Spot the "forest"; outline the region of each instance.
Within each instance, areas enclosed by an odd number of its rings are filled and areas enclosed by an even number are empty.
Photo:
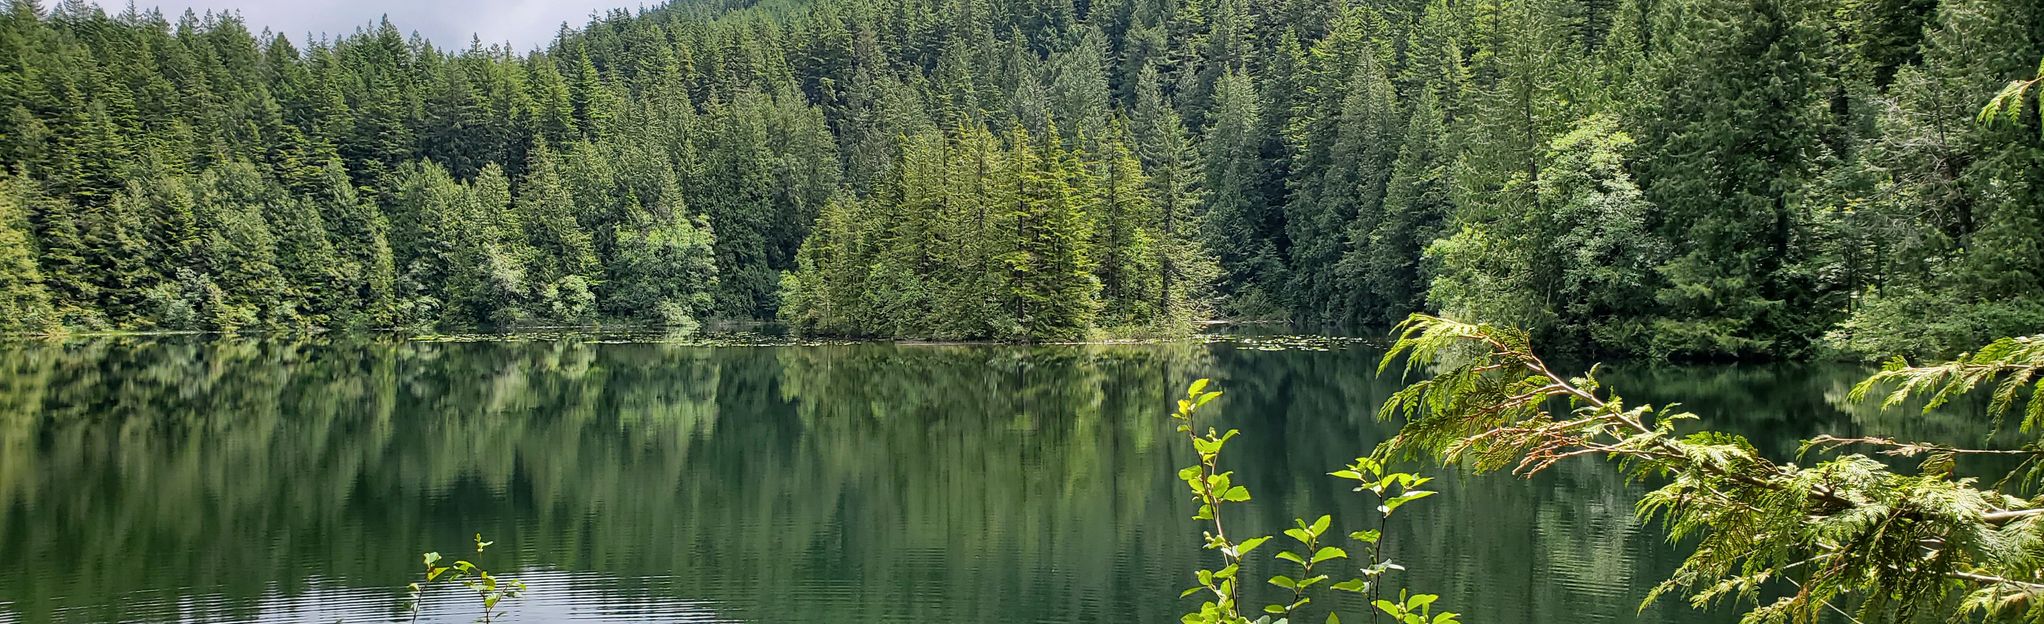
[[[384,19],[343,36],[296,40],[229,15],[105,10],[82,0],[9,0],[0,30],[0,332],[509,328],[618,322],[691,328],[706,320],[781,320],[802,333],[834,336],[1041,341],[1180,332],[1205,319],[1270,319],[1316,328],[1384,328],[1419,310],[1524,327],[1546,349],[1601,355],[1710,359],[1947,353],[2044,327],[2044,130],[2034,98],[1989,124],[1975,116],[2004,84],[2036,77],[2044,49],[2044,3],[2012,0],[694,0],[599,15],[531,51],[477,41],[460,50],[438,47]]]

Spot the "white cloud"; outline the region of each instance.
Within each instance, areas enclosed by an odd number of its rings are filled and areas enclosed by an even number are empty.
[[[313,37],[342,35],[375,23],[384,14],[405,33],[417,32],[441,48],[465,48],[473,35],[488,43],[508,42],[518,51],[544,46],[555,35],[563,21],[579,29],[591,14],[617,8],[640,8],[643,0],[136,0],[143,9],[155,4],[173,21],[188,8],[198,12],[238,10],[253,32],[268,28],[301,42],[309,32]],[[113,13],[127,8],[126,0],[93,0]]]

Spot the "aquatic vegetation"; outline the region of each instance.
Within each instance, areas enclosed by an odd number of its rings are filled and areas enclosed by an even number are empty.
[[[406,603],[413,623],[417,621],[425,602],[427,586],[435,583],[458,584],[473,593],[482,613],[477,621],[487,624],[504,613],[495,610],[502,600],[522,598],[528,587],[522,580],[501,578],[468,559],[457,560],[449,565],[439,565],[443,558],[439,552],[427,552],[422,555],[423,567],[422,580],[408,584],[409,596]],[[494,542],[485,541],[479,532],[473,537],[477,559]]]
[[[1227,443],[1242,433],[1234,428],[1221,433],[1209,426],[1202,434],[1194,424],[1194,415],[1223,394],[1219,391],[1208,391],[1209,379],[1194,381],[1172,415],[1177,431],[1187,437],[1199,461],[1178,471],[1178,477],[1190,487],[1198,507],[1193,519],[1205,522],[1204,547],[1222,554],[1222,568],[1196,570],[1197,586],[1185,590],[1180,596],[1206,595],[1200,606],[1181,620],[1187,624],[1247,624],[1253,621],[1243,614],[1242,585],[1249,554],[1271,540],[1272,536],[1229,537],[1222,513],[1226,506],[1249,503],[1253,497],[1247,488],[1236,481],[1233,472],[1220,470],[1219,458]],[[1379,460],[1361,456],[1345,468],[1328,474],[1356,482],[1355,492],[1369,492],[1378,499],[1378,527],[1349,533],[1349,538],[1366,546],[1369,555],[1358,570],[1360,576],[1329,585],[1330,590],[1369,595],[1372,621],[1386,613],[1402,624],[1456,624],[1458,616],[1453,612],[1431,613],[1437,594],[1411,594],[1401,588],[1397,602],[1379,598],[1387,575],[1405,567],[1384,557],[1385,527],[1394,512],[1406,504],[1434,495],[1435,491],[1416,489],[1432,480],[1409,473],[1387,472]],[[1255,624],[1280,624],[1288,622],[1312,602],[1311,589],[1330,580],[1329,574],[1316,573],[1321,565],[1351,557],[1345,548],[1322,543],[1332,526],[1333,516],[1323,515],[1310,523],[1299,517],[1284,534],[1300,544],[1301,551],[1283,550],[1273,557],[1297,566],[1298,575],[1273,574],[1265,582],[1291,593],[1286,601],[1264,605]],[[1330,624],[1339,624],[1339,614],[1329,608],[1325,620]]]

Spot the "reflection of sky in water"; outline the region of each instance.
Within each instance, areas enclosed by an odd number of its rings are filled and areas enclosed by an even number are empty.
[[[1336,535],[1363,528],[1374,504],[1325,475],[1389,435],[1373,411],[1398,383],[1373,376],[1379,351],[1364,343],[1271,337],[1206,344],[1040,347],[841,345],[596,344],[552,337],[542,340],[429,343],[396,341],[118,340],[0,348],[0,621],[401,621],[404,586],[416,578],[419,550],[437,549],[455,559],[476,530],[498,543],[479,563],[531,583],[531,594],[502,606],[510,621],[985,622],[1176,622],[1192,570],[1207,563],[1176,468],[1192,461],[1162,411],[1193,377],[1210,376],[1224,392],[1214,425],[1243,429],[1224,460],[1257,499],[1231,519],[1230,531],[1274,534],[1299,516],[1336,515]],[[1639,598],[1677,564],[1681,552],[1633,514],[1640,491],[1604,463],[1569,461],[1534,479],[1441,474],[1441,494],[1403,510],[1387,532],[1391,557],[1412,569],[1403,578],[1472,622],[1729,623],[1732,611],[1695,612],[1677,596],[1640,611]],[[1863,368],[1815,367],[1618,367],[1604,377],[1638,402],[1679,400],[1778,457],[1812,433],[1908,431],[1925,421],[1913,412],[1868,410],[1840,398]],[[440,588],[424,620],[470,622],[459,588]],[[1985,428],[1961,413],[1937,418],[1942,439],[1982,435]],[[1348,600],[1343,620],[1368,611]]]
[[[177,621],[253,618],[268,621],[317,622],[409,622],[411,613],[403,608],[403,590],[366,589],[314,578],[310,589],[289,596],[267,591],[253,607],[229,605],[217,594],[188,588],[139,592],[122,597],[151,617]],[[530,599],[504,601],[497,610],[502,614],[491,621],[504,624],[565,621],[715,623],[739,621],[716,613],[715,604],[665,598],[640,592],[620,591],[616,580],[598,574],[543,570],[527,570],[500,575],[525,581],[533,592]],[[474,594],[459,586],[442,584],[428,595],[417,621],[470,623],[480,617],[481,611]],[[639,581],[657,586],[662,579],[648,578]]]

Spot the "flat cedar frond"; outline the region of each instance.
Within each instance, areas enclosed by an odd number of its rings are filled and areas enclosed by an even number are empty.
[[[1661,481],[1637,503],[1641,518],[1660,522],[1672,540],[1694,546],[1684,563],[1645,597],[1648,603],[1670,592],[1685,592],[1696,605],[1746,604],[1745,623],[1810,623],[1850,608],[1860,621],[1908,621],[1921,615],[1984,613],[1996,617],[2044,623],[2044,568],[2044,506],[1952,476],[1951,463],[1960,454],[2005,453],[2031,455],[2029,451],[1980,451],[1875,438],[1816,438],[1802,450],[1828,452],[1850,445],[1875,445],[1892,455],[1928,455],[1918,474],[1900,474],[1868,455],[1844,454],[1806,466],[1768,460],[1741,436],[1711,431],[1678,436],[1672,423],[1696,417],[1679,411],[1662,416],[1651,406],[1629,406],[1590,375],[1570,379],[1554,372],[1531,350],[1524,333],[1418,314],[1404,322],[1380,372],[1404,357],[1405,370],[1433,373],[1395,394],[1379,413],[1381,419],[1402,421],[1401,430],[1378,453],[1427,454],[1484,472],[1509,468],[1530,475],[1576,455],[1601,455],[1617,461],[1630,476]],[[2044,338],[2004,339],[1953,362],[1915,368],[1898,361],[1852,390],[1859,397],[1886,383],[1900,386],[1884,401],[1890,405],[1923,394],[1936,406],[1982,386],[1996,387],[1991,409],[2008,411],[2044,366]],[[1561,400],[1574,407],[1562,417],[1548,408]],[[2025,430],[2039,418],[2025,417]]]
[[[1927,366],[1911,366],[1903,357],[1890,360],[1881,371],[1854,386],[1849,396],[1854,400],[1864,400],[1876,389],[1893,387],[1883,396],[1882,407],[1894,407],[1914,398],[1926,398],[1923,409],[1926,413],[1986,384],[1994,384],[1987,412],[1998,419],[2010,412],[2027,388],[2029,396],[2020,425],[2022,431],[2029,432],[2044,420],[2044,402],[2037,401],[2037,391],[2044,381],[2039,379],[2040,370],[2044,370],[2044,335],[2000,339],[1951,361]]]

